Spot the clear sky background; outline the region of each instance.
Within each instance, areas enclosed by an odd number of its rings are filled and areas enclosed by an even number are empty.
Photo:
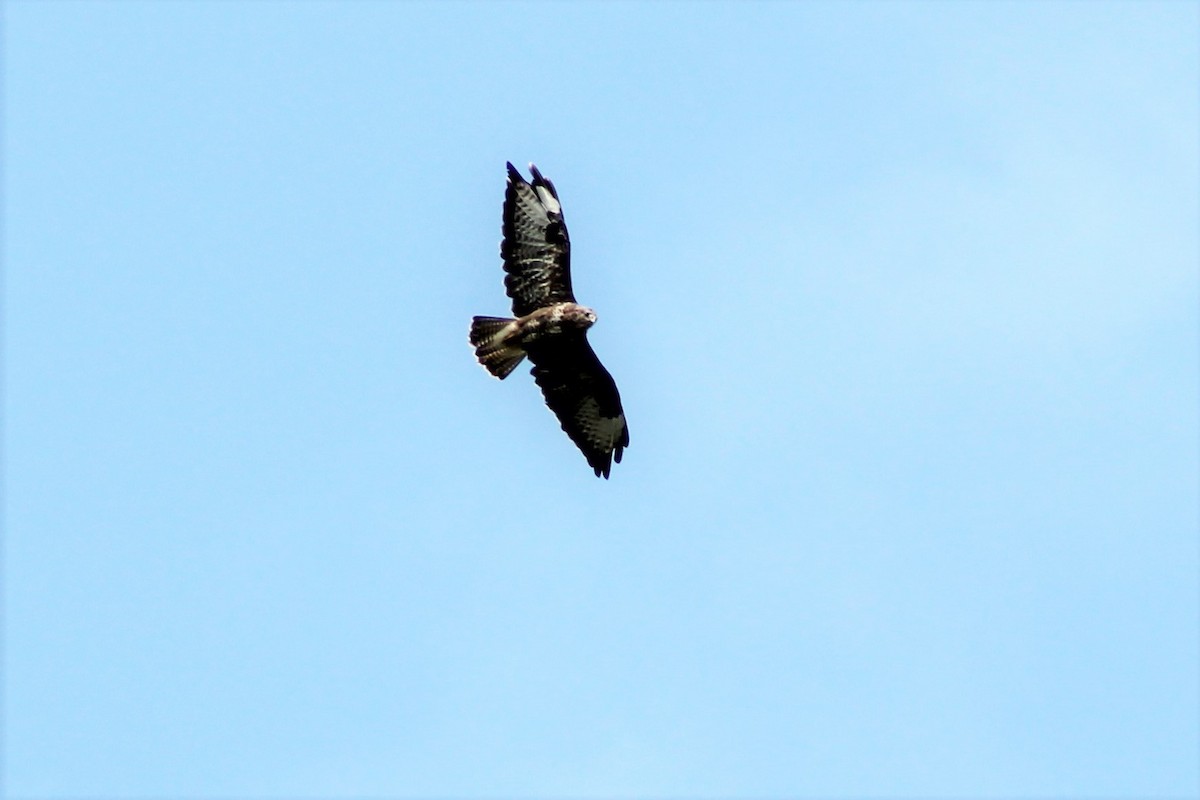
[[[1193,796],[1200,780],[1198,546],[1200,6],[1194,3],[150,3],[8,2],[4,7],[4,744],[8,795],[49,797],[506,796]],[[524,367],[501,384],[475,364],[465,338],[471,315],[507,313],[498,247],[506,161],[537,164],[558,186],[573,240],[576,294],[601,317],[590,339],[622,389],[633,442],[609,481],[598,480],[552,418]]]

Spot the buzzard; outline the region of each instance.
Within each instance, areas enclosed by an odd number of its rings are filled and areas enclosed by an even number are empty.
[[[516,318],[475,316],[468,337],[479,363],[498,379],[505,379],[526,356],[533,363],[532,374],[548,405],[597,475],[608,479],[613,460],[620,463],[624,447],[629,444],[629,434],[617,387],[587,341],[587,331],[598,319],[593,309],[577,304],[571,288],[569,239],[555,187],[530,163],[532,182],[528,182],[510,162],[503,211],[501,253],[506,274],[505,285]]]

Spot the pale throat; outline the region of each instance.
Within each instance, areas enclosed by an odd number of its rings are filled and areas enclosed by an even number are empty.
[[[592,309],[575,303],[567,302],[557,304],[539,309],[518,320],[517,336],[523,341],[531,341],[546,336],[551,336],[572,330],[582,331],[591,327],[597,320],[597,316]]]

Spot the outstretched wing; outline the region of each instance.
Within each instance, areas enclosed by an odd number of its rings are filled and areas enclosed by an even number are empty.
[[[508,162],[508,178],[503,213],[501,253],[504,262],[506,291],[513,301],[513,313],[519,317],[546,306],[563,302],[574,302],[570,277],[570,243],[557,194],[551,182],[544,178],[531,163],[532,183],[527,182],[512,164]]]
[[[624,449],[629,443],[629,433],[617,388],[610,374],[600,362],[587,340],[584,332],[551,337],[527,348],[527,352],[534,365],[532,373],[549,407],[557,416],[563,429],[582,452],[597,476],[609,477],[612,461],[620,462]]]

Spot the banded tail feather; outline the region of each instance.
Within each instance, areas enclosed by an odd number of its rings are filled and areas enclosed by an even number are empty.
[[[516,329],[517,320],[510,318],[475,316],[472,322],[469,338],[470,344],[475,347],[475,354],[480,364],[496,377],[502,380],[508,376],[525,357],[526,353],[520,346],[506,344],[506,340]]]

